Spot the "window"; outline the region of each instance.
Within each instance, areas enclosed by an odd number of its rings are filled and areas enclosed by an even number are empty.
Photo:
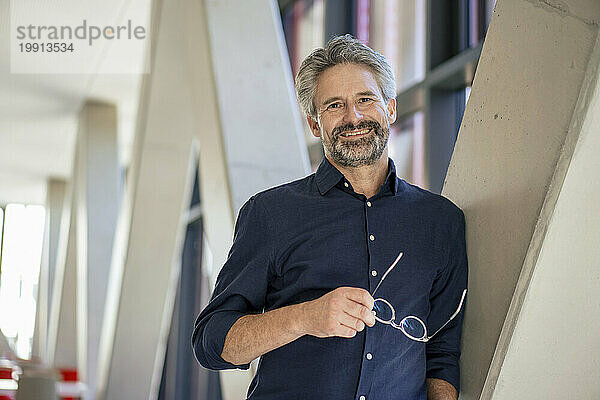
[[[293,74],[295,75],[299,67],[302,60],[316,47],[322,46],[324,42],[324,0],[299,0],[285,10],[283,14],[283,23],[290,60]]]
[[[45,210],[43,206],[15,204],[9,204],[4,211],[4,218],[0,273],[0,328],[18,356],[22,358],[29,358],[31,353],[32,338],[35,324],[36,304],[45,219]]]
[[[0,264],[1,266],[2,254],[2,241],[3,237],[4,219],[4,211],[1,207],[0,210]],[[1,268],[0,270],[0,277],[1,275]]]
[[[397,122],[390,129],[390,155],[396,164],[399,177],[440,194],[455,143],[486,32],[496,0],[361,0],[336,1],[328,0],[279,0],[285,34],[294,71],[311,48],[322,46],[331,36],[347,33],[352,34],[386,57],[394,69],[397,85]],[[312,137],[306,128],[306,137],[312,166],[314,171],[323,155],[321,142]]]
[[[397,85],[397,90],[401,91],[425,79],[425,46],[426,0],[405,0],[401,1],[391,0],[379,0],[371,2],[371,9],[370,38],[369,45],[388,59],[394,69]]]
[[[390,130],[390,136],[388,144],[388,154],[394,161],[398,176],[409,182],[422,187],[426,186],[424,170],[424,116],[423,112],[417,112],[412,115],[393,125]]]

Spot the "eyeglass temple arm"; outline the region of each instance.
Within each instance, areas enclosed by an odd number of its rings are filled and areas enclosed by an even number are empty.
[[[390,266],[384,274],[373,292],[371,295],[374,296],[375,292],[376,292],[383,281],[389,273],[396,265],[403,255],[403,252],[400,252],[396,259]]]
[[[462,307],[467,291],[467,289],[464,289],[459,305],[457,309],[447,322],[442,325],[439,329],[426,339],[429,340],[432,338],[438,333],[449,323],[458,315]]]

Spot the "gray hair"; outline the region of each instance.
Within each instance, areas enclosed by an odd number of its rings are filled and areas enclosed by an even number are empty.
[[[396,84],[393,70],[384,56],[368,47],[357,39],[348,34],[341,36],[333,37],[324,47],[313,50],[302,62],[296,77],[295,89],[298,100],[302,109],[305,114],[314,118],[317,118],[315,99],[317,84],[320,75],[327,69],[336,65],[345,63],[360,64],[367,66],[372,72],[386,103],[396,96]]]

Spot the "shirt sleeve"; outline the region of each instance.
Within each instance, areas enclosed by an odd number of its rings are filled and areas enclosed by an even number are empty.
[[[195,356],[201,365],[210,369],[230,369],[235,368],[248,369],[250,364],[234,365],[224,360],[221,356],[226,335],[233,324],[241,317],[247,314],[261,313],[263,311],[268,282],[273,263],[273,245],[267,221],[268,215],[256,196],[252,196],[240,209],[235,226],[233,242],[226,261],[219,274],[209,303],[197,318],[192,336],[192,344]]]
[[[440,272],[433,285],[430,297],[431,307],[427,325],[430,335],[440,328],[456,311],[460,303],[463,292],[467,287],[468,266],[465,239],[465,221],[463,212],[458,209],[458,216],[451,225],[449,238],[448,259],[446,267]],[[426,377],[442,379],[450,383],[459,391],[460,387],[459,361],[460,355],[460,343],[465,305],[464,301],[460,313],[426,344]]]

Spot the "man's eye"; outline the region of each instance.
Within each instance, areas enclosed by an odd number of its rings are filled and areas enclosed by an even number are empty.
[[[359,102],[364,103],[369,102],[374,100],[370,98],[361,98],[360,97]]]
[[[327,108],[328,109],[336,109],[341,107],[342,105],[339,103],[334,103],[330,104]]]

